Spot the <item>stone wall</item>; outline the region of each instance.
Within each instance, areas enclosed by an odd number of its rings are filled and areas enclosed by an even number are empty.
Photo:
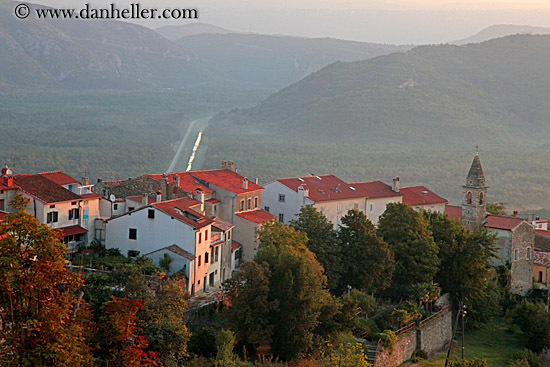
[[[452,313],[448,310],[447,312],[425,323],[419,327],[403,335],[399,336],[395,344],[393,353],[390,355],[389,350],[382,349],[377,356],[373,367],[395,367],[399,365],[410,358],[415,350],[425,350],[430,356],[443,350],[450,343],[452,336]]]
[[[511,292],[517,294],[524,295],[532,288],[533,276],[533,250],[535,246],[535,231],[533,226],[527,222],[523,222],[512,230],[511,275]],[[516,257],[516,250],[517,252],[517,260]]]

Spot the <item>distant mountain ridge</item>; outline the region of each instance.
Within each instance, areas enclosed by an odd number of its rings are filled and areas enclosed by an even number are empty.
[[[191,53],[180,46],[169,41],[150,29],[130,23],[106,20],[102,21],[57,19],[53,20],[39,20],[31,16],[24,20],[17,19],[13,14],[13,2],[6,0],[0,0],[0,83],[4,85],[25,86],[43,86],[85,89],[120,89],[150,87],[183,88],[202,83],[209,83],[218,79],[214,71],[205,69],[204,65]]]
[[[470,43],[478,43],[487,41],[492,39],[521,34],[538,35],[550,35],[550,28],[519,25],[494,25],[484,29],[472,36],[464,39],[451,42],[451,44],[462,45]]]
[[[238,83],[268,87],[279,89],[285,87],[322,68],[336,61],[348,62],[367,59],[396,52],[403,52],[413,47],[409,45],[400,46],[349,41],[330,38],[308,38],[274,35],[267,35],[244,33],[235,33],[219,34],[209,33],[187,36],[175,41],[180,45],[207,62],[208,66],[224,77]]]
[[[155,29],[155,31],[169,40],[174,41],[182,38],[188,36],[199,34],[217,34],[240,33],[213,25],[199,22],[176,26],[163,26]]]
[[[216,117],[217,124],[227,124],[281,137],[303,138],[308,141],[353,142],[385,146],[414,146],[420,144],[439,146],[482,143],[497,144],[537,144],[545,137],[550,137],[550,131],[547,127],[550,116],[547,100],[550,95],[550,36],[534,36],[525,35],[501,38],[482,43],[459,46],[447,45],[418,47],[405,53],[397,53],[368,60],[349,63],[334,63],[273,95],[253,108],[233,111]]]

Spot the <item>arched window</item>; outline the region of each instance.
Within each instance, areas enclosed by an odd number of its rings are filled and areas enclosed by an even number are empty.
[[[480,193],[479,198],[479,203],[481,206],[484,202],[484,197],[483,193]]]
[[[473,200],[473,197],[471,192],[468,192],[466,196],[466,200],[467,204],[472,204]]]

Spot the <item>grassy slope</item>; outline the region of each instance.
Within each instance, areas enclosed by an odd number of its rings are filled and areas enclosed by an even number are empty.
[[[471,359],[475,357],[482,358],[486,358],[489,367],[501,367],[506,366],[508,359],[515,353],[521,351],[522,348],[518,334],[514,334],[506,331],[507,325],[503,319],[496,319],[481,329],[465,333],[465,359]],[[421,366],[444,366],[447,352],[442,352],[430,360],[419,365]],[[460,358],[461,354],[461,345],[458,343],[453,346],[451,358]],[[457,334],[457,340],[460,340],[461,336]]]

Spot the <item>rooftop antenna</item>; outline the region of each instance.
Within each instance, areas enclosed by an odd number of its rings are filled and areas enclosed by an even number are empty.
[[[118,171],[100,171],[103,173],[107,173],[109,174],[110,172],[111,176],[109,177],[111,177],[111,181],[113,181],[114,173],[118,173]]]

